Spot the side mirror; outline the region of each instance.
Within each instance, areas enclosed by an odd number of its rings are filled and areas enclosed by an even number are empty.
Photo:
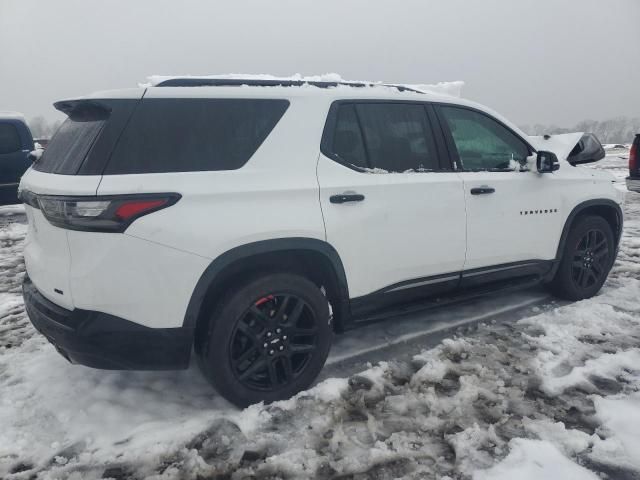
[[[536,164],[538,173],[550,173],[555,171],[559,169],[560,167],[557,156],[553,152],[547,151],[538,151],[537,154]]]
[[[588,133],[583,135],[581,139],[568,156],[567,161],[572,165],[576,165],[590,163],[598,161],[604,158],[606,154],[601,144],[595,135],[590,133]]]

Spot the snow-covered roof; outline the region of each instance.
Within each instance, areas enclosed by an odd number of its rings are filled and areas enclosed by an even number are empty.
[[[147,82],[141,83],[135,88],[97,92],[81,97],[56,102],[56,105],[69,101],[88,99],[126,98],[133,99],[142,97],[147,89],[154,89],[154,97],[178,98],[209,97],[215,88],[215,96],[231,98],[238,95],[238,89],[242,88],[242,96],[249,98],[275,97],[282,98],[290,98],[311,96],[328,97],[335,99],[394,99],[400,96],[404,99],[435,102],[454,103],[480,109],[494,116],[523,136],[527,136],[517,126],[496,112],[475,102],[461,98],[464,81],[441,82],[436,84],[408,84],[350,80],[346,80],[334,73],[313,76],[303,76],[298,74],[287,77],[276,76],[267,74],[229,74],[196,76],[192,75],[154,75],[147,77]]]
[[[436,84],[404,84],[349,80],[344,80],[339,74],[326,74],[314,76],[293,75],[287,78],[264,74],[225,74],[200,76],[186,75],[149,75],[147,83],[140,83],[137,88],[129,88],[96,92],[59,101],[55,105],[70,101],[97,99],[124,98],[131,99],[141,98],[147,88],[167,88],[166,96],[207,96],[212,94],[210,88],[214,88],[217,96],[232,96],[237,94],[239,88],[243,88],[243,96],[261,96],[266,94],[279,96],[294,97],[317,95],[340,98],[355,97],[393,98],[399,94],[417,96],[421,99],[449,101],[454,98],[460,98],[464,81],[441,82]]]
[[[348,80],[342,78],[339,74],[333,73],[319,75],[305,76],[298,74],[286,77],[276,76],[268,74],[227,74],[198,76],[190,75],[153,75],[148,77],[146,83],[141,83],[139,87],[180,86],[269,86],[275,87],[308,86],[331,88],[346,87],[362,87],[421,93],[450,96],[460,98],[464,81],[442,82],[435,84],[414,84],[386,83],[378,81]]]

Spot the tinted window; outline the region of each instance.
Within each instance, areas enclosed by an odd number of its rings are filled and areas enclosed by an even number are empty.
[[[228,170],[241,168],[256,151],[283,115],[289,104],[286,100],[221,99],[144,99],[135,111],[112,156],[105,173],[110,174]]]
[[[7,123],[0,123],[0,154],[6,154],[15,152],[21,149],[21,143],[18,132],[17,128],[13,124]]]
[[[483,114],[468,109],[453,107],[441,107],[441,111],[451,131],[463,168],[468,170],[509,169],[511,160],[513,160],[525,165],[527,156],[530,154],[528,146],[512,132],[498,122]]]
[[[357,112],[362,126],[364,139],[371,166],[393,172],[404,172],[408,170],[439,170],[439,165],[433,138],[427,119],[425,108],[419,104],[386,103],[382,104],[369,103],[357,105]]]
[[[354,106],[349,104],[345,105],[341,105],[338,109],[334,134],[332,152],[338,155],[339,159],[359,167],[367,167],[366,156],[363,141]]]
[[[50,141],[41,159],[34,164],[33,168],[42,172],[61,174],[76,174],[81,166],[91,147],[100,133],[109,115],[105,109],[90,105],[80,105],[72,111]]]

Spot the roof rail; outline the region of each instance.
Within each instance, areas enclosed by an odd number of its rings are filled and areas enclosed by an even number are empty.
[[[347,86],[360,88],[367,87],[383,86],[396,89],[401,92],[405,91],[419,93],[425,93],[416,89],[401,85],[369,83],[361,82],[321,81],[278,79],[251,79],[231,78],[227,79],[215,78],[204,78],[191,77],[187,78],[173,78],[165,80],[154,86],[159,87],[188,87],[211,86],[256,86],[279,87],[295,87],[308,85],[320,88],[327,88],[341,86]]]

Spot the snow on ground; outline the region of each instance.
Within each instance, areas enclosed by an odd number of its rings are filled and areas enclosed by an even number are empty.
[[[589,165],[591,168],[608,171],[615,176],[619,187],[625,191],[626,191],[626,186],[624,179],[629,175],[628,162],[630,146],[612,144],[614,145],[605,145],[606,157],[602,160],[593,164]]]
[[[330,371],[343,364],[343,378],[329,378],[290,400],[266,406],[257,404],[240,412],[216,395],[193,368],[183,372],[107,372],[68,364],[30,325],[25,317],[19,288],[24,269],[20,254],[26,229],[21,207],[0,208],[0,478],[118,478],[187,479],[206,478],[421,478],[492,480],[513,479],[640,479],[640,278],[640,194],[627,195],[626,224],[619,257],[604,290],[595,298],[571,304],[553,303],[532,307],[515,297],[503,296],[504,303],[521,302],[520,310],[509,310],[506,304],[480,316],[470,315],[481,303],[447,309],[458,325],[466,319],[475,323],[458,328],[436,346],[423,339],[427,329],[415,319],[368,327],[339,341]],[[418,348],[414,355],[391,354],[404,347],[387,338],[385,360],[362,370],[361,363],[348,364],[349,349],[366,358],[379,360],[364,343],[386,337],[390,331]],[[621,179],[624,161],[610,156],[595,166],[612,170]],[[443,311],[422,314],[424,319],[447,317]]]

